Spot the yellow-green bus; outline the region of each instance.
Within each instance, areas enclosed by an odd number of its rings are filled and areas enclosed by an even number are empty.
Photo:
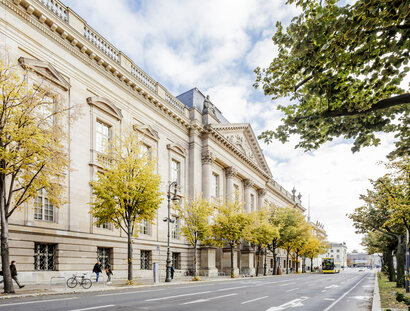
[[[341,268],[341,264],[340,263],[336,263],[332,257],[327,257],[329,258],[322,258],[322,273],[340,273]]]

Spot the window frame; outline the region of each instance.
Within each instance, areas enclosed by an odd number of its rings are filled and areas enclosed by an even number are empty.
[[[149,250],[140,250],[140,270],[151,270],[151,260],[152,252]]]
[[[56,271],[57,269],[56,264],[57,266],[56,254],[57,244],[48,243],[34,242],[34,257],[33,255],[34,260],[33,264],[34,268],[34,271]],[[43,269],[41,269],[41,257],[46,263],[45,262],[46,267]],[[47,251],[41,252],[40,253],[40,248],[41,246],[45,247]],[[51,256],[52,262],[52,267],[50,270],[49,266],[49,262]],[[52,252],[49,251],[49,248],[52,248]]]
[[[34,204],[35,205],[34,210],[34,220],[50,222],[51,223],[55,223],[56,221],[56,209],[53,204],[51,204],[48,198],[48,194],[47,189],[43,188],[39,190],[38,189]],[[52,219],[45,219],[50,216],[50,214],[46,212],[50,210],[49,206],[50,207],[51,205],[51,211],[52,211],[51,215]],[[39,202],[37,198],[41,197],[41,208],[38,207]],[[41,218],[38,218],[39,213],[38,210],[41,209]],[[46,201],[47,199],[47,203],[48,207],[46,211]],[[40,190],[41,191],[41,195],[39,195]],[[48,216],[46,218],[46,213]]]

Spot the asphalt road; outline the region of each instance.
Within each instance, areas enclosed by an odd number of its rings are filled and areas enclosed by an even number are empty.
[[[19,311],[23,310],[40,311],[57,310],[61,311],[112,310],[134,311],[141,310],[221,310],[225,311],[234,310],[271,311],[287,310],[320,311],[346,311],[371,310],[371,306],[375,276],[375,271],[368,270],[360,273],[357,269],[350,269],[334,275],[312,274],[284,275],[279,277],[251,278],[238,280],[218,282],[197,282],[185,285],[177,284],[169,286],[162,286],[128,289],[115,291],[95,292],[80,294],[55,295],[9,299],[0,302],[0,311]]]

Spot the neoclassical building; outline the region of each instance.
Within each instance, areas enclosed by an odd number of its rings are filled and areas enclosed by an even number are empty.
[[[53,97],[71,106],[79,106],[81,112],[78,119],[68,127],[70,139],[68,146],[70,169],[67,173],[67,204],[57,209],[49,203],[45,191],[10,218],[10,254],[12,260],[17,260],[22,280],[34,282],[48,280],[50,276],[67,274],[73,271],[90,271],[97,258],[110,262],[117,277],[126,276],[126,235],[109,224],[97,227],[89,213],[92,196],[89,182],[95,178],[106,158],[103,152],[104,142],[128,128],[133,128],[142,138],[146,147],[158,160],[158,171],[162,178],[162,189],[165,193],[170,182],[178,181],[180,195],[189,196],[202,192],[206,199],[228,199],[238,195],[247,211],[258,209],[264,205],[291,206],[304,212],[300,198],[286,190],[275,181],[250,124],[229,122],[207,96],[195,88],[175,97],[124,54],[100,35],[77,14],[57,0],[0,0],[0,43],[12,59],[52,85]],[[168,214],[165,200],[157,212],[155,224],[142,223],[139,235],[134,244],[134,267],[137,277],[151,277],[153,263],[158,262],[163,271],[165,267],[167,234],[167,227],[163,220]],[[178,274],[192,268],[192,250],[179,233],[180,223],[177,218],[171,227],[171,247],[173,264]],[[204,247],[200,251],[200,270],[202,275],[217,275],[229,267],[229,253],[221,249]],[[256,266],[254,249],[242,244],[235,252],[237,273],[253,274]],[[268,268],[274,265],[271,256],[268,260]],[[284,252],[277,259],[283,263]]]

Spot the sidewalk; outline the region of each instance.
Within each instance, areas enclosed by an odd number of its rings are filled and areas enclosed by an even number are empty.
[[[185,277],[180,277],[173,280],[169,283],[162,282],[155,284],[152,279],[137,279],[135,285],[126,285],[127,279],[122,279],[118,280],[113,279],[111,284],[106,284],[101,281],[97,283],[93,280],[92,287],[88,289],[84,289],[78,285],[73,289],[66,287],[63,279],[54,279],[52,284],[47,283],[33,284],[25,284],[25,288],[21,289],[14,283],[15,294],[8,294],[0,293],[0,299],[16,298],[23,297],[31,297],[45,295],[53,295],[103,291],[108,291],[128,288],[137,288],[159,286],[166,286],[178,284],[186,284],[194,282],[201,282],[199,283],[207,282],[235,280],[241,280],[245,278],[241,277],[233,279],[226,276],[221,276],[213,278],[205,277],[201,277],[201,281],[192,281],[192,276]],[[281,276],[276,276],[268,275],[270,276],[249,277],[253,279],[272,277],[279,277]]]

